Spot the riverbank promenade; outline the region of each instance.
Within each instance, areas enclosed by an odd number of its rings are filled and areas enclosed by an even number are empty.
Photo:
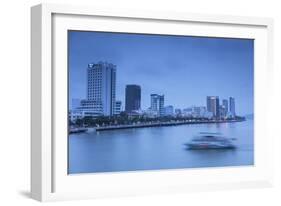
[[[96,132],[97,131],[115,130],[122,129],[138,128],[153,127],[170,126],[174,126],[188,124],[212,124],[217,123],[215,124],[222,123],[228,123],[246,121],[243,119],[234,119],[230,120],[189,120],[181,121],[163,122],[156,122],[140,123],[136,123],[128,125],[114,125],[95,127]]]

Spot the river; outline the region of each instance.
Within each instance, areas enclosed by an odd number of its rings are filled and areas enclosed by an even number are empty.
[[[74,134],[69,135],[68,174],[84,173],[107,172],[146,170],[173,169],[187,168],[210,167],[237,166],[254,165],[254,151],[253,120],[249,119],[243,122],[208,124],[197,124],[161,127],[126,129]],[[228,137],[232,138],[236,138],[235,143],[238,149],[232,150],[186,150],[184,143],[188,142],[191,138],[200,132],[219,132]]]

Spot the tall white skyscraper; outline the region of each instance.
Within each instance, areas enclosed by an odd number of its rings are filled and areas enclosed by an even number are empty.
[[[94,63],[88,64],[87,73],[87,100],[94,101],[96,105],[94,106],[101,108],[101,113],[106,116],[110,116],[115,114],[114,110],[115,110],[116,87],[116,65],[110,64],[112,63],[103,62],[99,62],[96,64]]]

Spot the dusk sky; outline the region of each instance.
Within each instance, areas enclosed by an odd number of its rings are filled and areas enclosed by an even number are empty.
[[[206,106],[206,96],[219,96],[220,100],[234,96],[236,103],[236,112],[238,115],[253,114],[253,90],[254,58],[254,41],[247,39],[214,38],[202,37],[177,36],[159,35],[149,35],[101,32],[88,32],[70,31],[68,35],[69,41],[69,94],[70,104],[72,98],[86,99],[86,73],[88,63],[96,63],[100,61],[105,61],[117,65],[116,99],[122,101],[123,109],[125,104],[125,86],[128,84],[136,84],[141,86],[141,109],[147,109],[150,105],[150,94],[156,93],[165,95],[165,106],[172,105],[176,108],[186,108],[193,105],[200,106]]]

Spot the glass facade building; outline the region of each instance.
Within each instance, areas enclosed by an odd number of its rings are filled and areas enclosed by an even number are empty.
[[[232,116],[236,116],[235,105],[235,99],[232,97],[230,97],[229,100],[229,109]]]
[[[125,110],[127,113],[131,113],[132,111],[136,111],[141,109],[141,87],[138,85],[126,85],[125,96]]]
[[[212,113],[214,118],[218,119],[219,117],[220,119],[220,112],[219,97],[217,96],[207,96],[207,111]]]
[[[164,99],[164,95],[152,94],[151,95],[151,111],[156,112],[157,112],[158,117],[159,116],[165,116]]]

